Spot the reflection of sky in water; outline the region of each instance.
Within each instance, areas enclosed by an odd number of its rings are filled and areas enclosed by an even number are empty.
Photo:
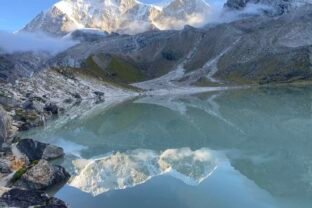
[[[81,157],[81,151],[87,149],[87,147],[83,146],[67,140],[63,139],[55,139],[53,143],[58,146],[62,147],[64,150],[65,154],[69,155],[70,154],[77,157]]]
[[[245,207],[246,203],[252,207],[284,207],[288,208],[307,207],[312,204],[312,142],[311,138],[312,132],[312,89],[307,87],[297,88],[276,88],[252,89],[191,96],[167,97],[146,97],[119,104],[109,109],[92,112],[92,116],[84,116],[70,121],[60,128],[52,123],[48,125],[45,131],[40,130],[31,132],[33,137],[54,143],[64,147],[65,151],[86,160],[84,164],[90,164],[96,158],[107,158],[99,164],[105,167],[93,172],[89,175],[92,179],[92,173],[104,173],[100,171],[116,168],[111,174],[115,177],[110,186],[102,186],[103,190],[95,194],[106,192],[94,198],[86,193],[78,192],[82,196],[81,203],[89,204],[96,203],[112,205],[108,207],[122,207],[127,203],[140,206],[144,204],[143,196],[152,201],[156,207],[193,207],[187,203],[195,203],[195,207],[204,207],[210,205],[214,207]],[[193,153],[204,148],[208,148],[219,154],[223,153],[226,162],[224,166],[217,163],[217,168],[212,175],[194,186],[188,186],[195,183],[186,183],[185,176],[196,182],[197,178],[205,178],[211,170],[206,171],[197,167],[214,167],[209,163],[190,163],[186,158],[181,158],[174,165],[169,162],[172,169],[170,176],[161,172],[158,162],[162,153],[169,149],[180,150],[189,146],[189,152]],[[126,183],[118,181],[117,172],[133,153],[140,150],[153,153],[156,161],[154,165],[155,172],[147,172],[144,179],[136,181],[131,176]],[[79,190],[67,186],[59,192],[58,196],[68,201],[73,201],[71,195]],[[138,174],[147,168],[145,163],[136,163],[141,160],[130,160],[134,165],[134,174]],[[71,161],[79,159],[70,157],[64,161],[65,166],[78,169],[76,162],[74,167]],[[110,161],[114,156],[119,163],[115,166],[110,166],[105,163]],[[166,205],[158,200],[163,198],[173,200]],[[167,186],[171,186],[176,192],[171,192]],[[99,181],[113,178],[105,176]],[[95,179],[93,188],[99,186]],[[166,159],[173,158],[177,154],[172,154]],[[125,177],[130,169],[125,168]],[[124,190],[112,190],[128,187]],[[124,203],[112,200],[124,200]],[[83,191],[92,193],[91,189]],[[152,176],[152,180],[145,180]],[[164,196],[165,192],[171,196]],[[115,157],[119,153],[120,158]]]

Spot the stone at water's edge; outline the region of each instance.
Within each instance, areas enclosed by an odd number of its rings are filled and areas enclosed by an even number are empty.
[[[42,159],[47,160],[51,160],[56,159],[63,156],[64,152],[62,148],[52,145],[33,140],[34,139],[23,139],[17,143],[15,147],[15,148],[19,153],[19,154],[23,155],[27,158],[29,162]]]
[[[31,190],[45,190],[61,184],[66,182],[70,177],[70,175],[63,167],[49,164],[46,160],[40,160],[37,164],[28,170],[14,183],[13,187],[23,188]]]
[[[0,198],[0,207],[23,207],[21,208],[28,207],[42,207],[49,208],[47,207],[54,208],[65,208],[67,207],[65,203],[57,198],[51,197],[46,194],[42,192],[33,190],[11,189],[2,194]]]
[[[44,110],[47,112],[51,113],[53,115],[57,115],[59,113],[59,109],[57,105],[54,103],[48,103],[50,104],[46,104],[44,107]]]

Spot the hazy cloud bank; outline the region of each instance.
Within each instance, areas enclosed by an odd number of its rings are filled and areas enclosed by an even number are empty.
[[[250,16],[263,14],[264,11],[269,11],[274,9],[268,5],[258,4],[254,4],[250,3],[242,10],[231,10],[224,7],[226,0],[205,0],[209,5],[210,9],[208,13],[202,14],[196,14],[196,13],[186,16],[185,19],[180,19],[173,17],[166,17],[162,19],[162,21],[157,22],[153,23],[161,30],[176,29],[182,29],[187,24],[196,27],[201,27],[211,23],[214,24],[228,23]],[[144,29],[147,30],[147,28]]]
[[[273,8],[267,5],[250,3],[242,10],[230,10],[226,8],[224,8],[224,3],[227,1],[221,1],[218,3],[212,3],[211,6],[212,10],[211,14],[205,23],[223,23],[235,21],[244,18],[249,15],[256,15],[263,14],[264,10],[268,11],[272,10],[273,12]]]
[[[70,47],[71,47],[78,43],[68,38],[56,38],[48,36],[42,33],[27,33],[23,32],[17,33],[11,33],[3,31],[0,31],[0,49],[6,53],[22,52],[26,52],[31,51],[38,52],[42,51],[52,53],[50,54],[55,54],[65,50]]]

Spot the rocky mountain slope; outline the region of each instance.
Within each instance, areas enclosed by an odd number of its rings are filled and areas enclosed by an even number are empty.
[[[203,0],[172,0],[170,3],[163,7],[156,6],[142,3],[136,0],[117,0],[113,1],[107,0],[62,0],[51,7],[48,11],[41,13],[22,30],[31,32],[42,31],[54,35],[63,35],[76,29],[87,28],[97,28],[109,32],[117,32],[121,33],[132,34],[155,29],[178,29],[187,24],[194,25],[199,25],[203,24],[203,20],[209,16],[210,12],[210,6]]]
[[[197,86],[208,86],[251,83],[256,84],[309,80],[311,76],[311,38],[312,26],[310,22],[312,7],[309,1],[273,1],[267,0],[259,1],[229,0],[225,6],[226,10],[243,9],[249,3],[257,3],[269,5],[277,11],[281,8],[288,9],[273,16],[267,15],[246,16],[245,18],[227,23],[208,25],[199,29],[187,25],[183,30],[150,31],[134,35],[121,35],[117,33],[110,34],[97,29],[80,29],[68,34],[72,38],[80,41],[80,43],[55,56],[47,53],[29,53],[0,54],[0,79],[5,82],[9,81],[14,82],[17,78],[28,77],[40,70],[52,68],[62,72],[61,76],[88,76],[121,86],[131,85],[144,90],[148,89]],[[186,10],[197,12],[205,9],[206,3],[201,0],[196,1],[176,0],[162,8],[162,14],[171,14],[176,17],[179,11],[183,14],[187,14]],[[87,2],[94,7],[104,3],[106,7],[111,8],[107,1],[103,0],[99,1],[70,1],[65,0],[55,4],[53,8],[59,7],[59,4],[70,4],[69,8],[80,17],[84,16],[80,12],[90,10],[84,10]],[[119,9],[124,8],[126,12],[131,6],[152,7],[132,0],[120,0],[115,2]],[[55,28],[47,26],[52,22],[43,21],[50,30]],[[85,21],[94,21],[92,10],[93,17]],[[58,22],[53,21],[56,27]],[[104,19],[98,21],[104,23]],[[65,31],[55,30],[62,33]],[[132,21],[131,17],[128,21]]]
[[[309,81],[311,77],[311,63],[312,27],[311,20],[312,7],[310,3],[303,6],[296,6],[284,13],[273,17],[265,15],[249,16],[240,20],[227,23],[208,25],[202,28],[187,26],[182,30],[150,31],[134,35],[122,35],[115,33],[110,34],[94,29],[82,29],[67,34],[80,43],[56,55],[42,52],[24,52],[7,54],[2,52],[0,56],[0,80],[4,82],[2,95],[26,99],[30,92],[34,92],[36,97],[52,95],[48,100],[60,103],[63,97],[75,99],[75,93],[83,97],[92,97],[97,98],[96,91],[120,92],[119,87],[134,89],[140,88],[144,90],[182,88],[188,88],[196,86],[224,86],[246,84],[262,84],[301,81]],[[235,0],[229,0],[226,5],[227,8],[236,9],[235,5],[245,6],[247,1]],[[64,88],[52,94],[48,91],[58,88]],[[14,83],[17,79],[21,80],[12,87],[7,82]],[[273,1],[250,1],[269,4]],[[295,2],[299,5],[298,1],[279,1],[285,3]],[[0,98],[2,103],[12,99]],[[177,7],[172,5],[174,1],[165,8]],[[131,1],[117,1],[124,4]],[[134,3],[142,6],[146,6],[135,1]],[[200,4],[198,2],[190,7],[192,12],[192,6]],[[204,8],[196,7],[195,11]],[[189,8],[184,5],[181,9]],[[189,2],[185,0],[177,3]],[[84,81],[87,76],[89,81]],[[107,1],[97,1],[102,3]]]
[[[158,88],[172,83],[176,86],[202,85],[255,83],[256,84],[299,81],[311,79],[311,48],[312,40],[310,36],[312,32],[312,26],[309,20],[311,16],[312,10],[311,4],[306,6],[297,8],[286,14],[273,18],[266,16],[256,16],[228,23],[221,24],[198,29],[189,26],[180,31],[152,31],[132,36],[124,35],[110,36],[94,42],[83,42],[62,53],[50,60],[49,64],[54,67],[77,69],[83,73],[98,73],[105,79],[125,83],[133,83],[151,80],[144,85],[135,83],[135,86],[147,89],[146,85],[155,85],[150,88]]]
[[[42,52],[38,53],[34,52],[18,52],[12,54],[6,53],[0,54],[0,82],[3,81],[7,81],[12,82],[16,80],[17,79],[25,77],[30,77],[33,73],[41,70],[45,62],[51,57],[48,53]]]
[[[311,80],[311,47],[312,41],[311,36],[312,28],[311,21],[312,5],[307,1],[305,6],[300,6],[303,1],[280,1],[279,5],[275,0],[274,7],[281,9],[280,5],[288,4],[293,5],[287,11],[278,15],[266,15],[248,16],[242,19],[227,23],[208,25],[202,28],[187,26],[182,30],[150,31],[134,35],[121,35],[116,33],[108,34],[99,30],[81,29],[68,34],[80,43],[55,56],[43,53],[39,56],[35,53],[0,54],[2,60],[0,69],[1,81],[13,81],[20,77],[28,76],[41,69],[48,69],[52,68],[62,72],[64,76],[88,76],[121,86],[131,85],[145,90],[164,88],[199,86],[227,86],[231,84],[257,84],[302,81]],[[236,4],[243,8],[249,1],[229,0],[225,6],[226,8],[237,9]],[[264,3],[272,6],[272,1],[250,1]]]

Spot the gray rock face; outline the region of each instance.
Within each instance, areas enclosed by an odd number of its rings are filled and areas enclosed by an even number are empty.
[[[0,145],[3,142],[7,141],[10,135],[11,123],[11,119],[0,105]]]
[[[66,182],[69,178],[70,176],[63,167],[49,164],[46,160],[40,160],[37,165],[36,165],[29,169],[26,173],[21,176],[21,178],[14,183],[14,187],[25,188],[25,189],[34,190],[45,190],[61,184]]]
[[[14,83],[17,79],[25,77],[29,77],[35,72],[39,71],[43,66],[45,61],[46,61],[50,58],[49,54],[43,52],[39,53],[29,52],[14,52],[16,53],[6,54],[1,54],[0,52],[0,81],[9,82],[10,82]]]
[[[52,34],[57,36],[61,36],[65,35],[69,31],[64,31],[59,28],[70,28],[74,26],[75,22],[65,13],[56,7],[54,7],[49,11],[49,15],[46,15],[46,13],[42,12],[34,18],[31,22],[31,23],[27,24],[23,30],[27,32],[30,32],[43,31],[49,34]],[[53,24],[49,23],[53,22]]]
[[[9,166],[8,161],[4,160],[5,159],[0,159],[0,176],[1,178],[1,174],[5,174],[3,175],[11,173],[10,167]]]
[[[8,185],[10,182],[10,177],[6,177],[9,176],[12,172],[12,161],[14,158],[10,148],[8,144],[6,143],[5,143],[0,146],[0,184],[4,185]],[[1,185],[0,187],[0,194],[1,192]]]
[[[26,208],[31,207],[60,208],[67,208],[66,204],[62,201],[53,197],[51,197],[44,193],[39,191],[33,190],[26,190],[18,189],[14,188],[4,193],[0,198],[0,207],[13,207]]]
[[[268,14],[273,15],[280,15],[288,12],[293,8],[300,6],[307,3],[312,3],[310,0],[228,0],[225,5],[226,8],[235,9],[241,10],[247,6],[247,4],[260,4],[272,7],[273,11],[274,12],[268,10],[264,11]]]
[[[44,121],[43,120],[43,113],[34,109],[35,110],[25,110],[21,108],[17,108],[16,110],[15,108],[15,114],[13,117],[14,120],[19,122],[18,127],[20,131],[24,131],[28,130],[33,127],[35,127],[42,126]]]
[[[70,36],[73,40],[84,41],[90,42],[97,41],[98,41],[104,38],[105,37],[110,35],[110,34],[104,31],[97,30],[93,29],[95,30],[87,29],[89,30],[84,30],[80,29],[82,30],[77,30],[71,33]]]
[[[143,75],[146,80],[157,78],[171,71],[176,70],[179,63],[184,62],[185,73],[181,79],[173,80],[182,85],[187,84],[195,84],[201,79],[212,73],[214,77],[226,83],[265,83],[290,82],[304,80],[311,80],[311,50],[312,40],[311,36],[312,28],[311,20],[312,7],[308,5],[296,9],[286,14],[273,18],[266,16],[255,16],[229,23],[221,24],[201,29],[188,27],[181,31],[154,31],[132,36],[120,36],[104,38],[103,40],[92,43],[84,42],[60,54],[50,61],[51,66],[62,68],[71,67],[88,70],[95,66],[105,74],[110,74],[109,57],[114,57],[120,61],[138,69]],[[88,63],[90,56],[94,63]]]
[[[16,148],[21,154],[25,155],[30,162],[33,161],[44,159],[45,160],[52,160],[63,156],[64,152],[62,148],[52,145],[44,143],[39,142],[32,139],[24,139],[17,143]]]

